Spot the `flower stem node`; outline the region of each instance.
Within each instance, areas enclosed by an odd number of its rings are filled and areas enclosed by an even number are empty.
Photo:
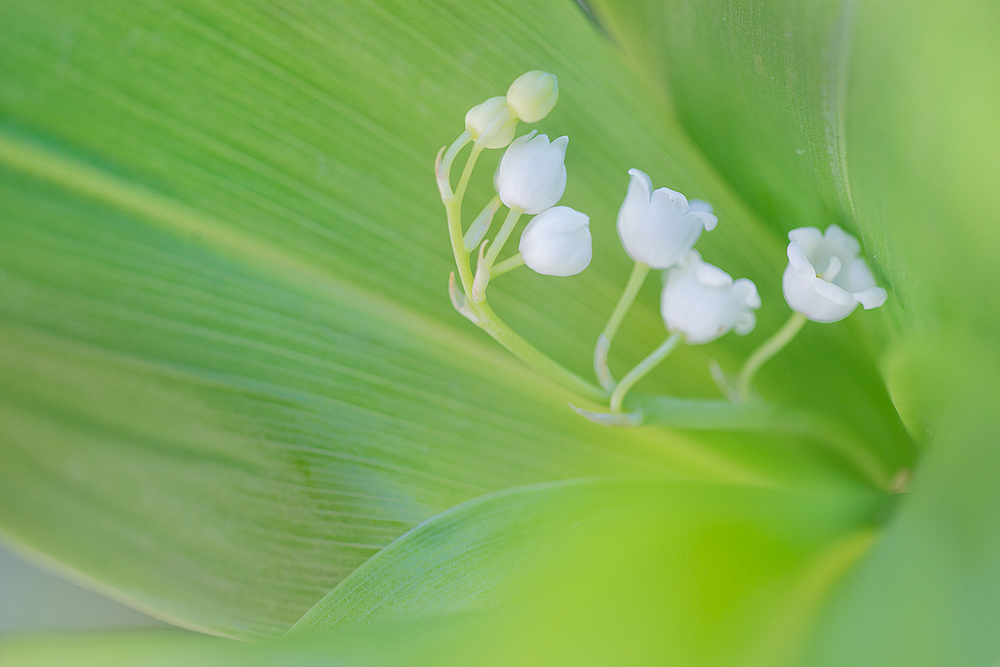
[[[472,139],[481,143],[485,148],[498,149],[506,146],[514,139],[517,121],[513,118],[505,97],[499,96],[491,98],[469,110],[465,117],[465,125]]]
[[[886,290],[877,286],[873,275],[865,260],[860,257],[860,243],[836,224],[828,226],[825,233],[814,227],[802,227],[789,232],[789,243],[787,249],[788,263],[782,279],[783,292],[787,302],[792,309],[814,322],[829,323],[844,319],[854,311],[859,303],[867,310],[883,305],[887,298]]]
[[[754,282],[744,278],[734,281],[730,275],[718,268],[703,261],[699,253],[692,250],[668,274],[661,296],[661,313],[668,331],[683,333],[687,344],[696,345],[708,343],[734,329],[738,335],[748,334],[754,329],[756,322],[754,311],[762,305]]]
[[[565,164],[565,154],[569,137],[563,136],[551,142],[546,134],[535,136],[533,132],[518,138],[508,147],[500,163],[495,182],[500,198],[509,209],[517,208],[530,215],[538,214],[556,205],[565,191],[567,176]]]
[[[643,263],[655,269],[666,269],[672,267],[691,251],[703,231],[712,231],[719,221],[712,211],[711,205],[701,200],[688,201],[684,195],[665,187],[653,190],[651,178],[639,169],[630,169],[628,173],[631,177],[626,197],[620,209],[617,220],[617,229],[623,246],[627,253],[634,261]]]
[[[523,232],[519,244],[519,250],[526,265],[535,272],[545,275],[556,276],[570,276],[580,273],[590,264],[592,257],[592,241],[589,227],[590,217],[567,206],[556,206],[543,212],[532,219]]]
[[[558,99],[559,93],[557,77],[553,74],[533,69],[517,78],[508,89],[506,100],[515,117],[528,123],[535,123],[546,117],[554,107]]]

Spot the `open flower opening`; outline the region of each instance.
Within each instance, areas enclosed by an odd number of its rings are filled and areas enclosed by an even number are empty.
[[[710,342],[732,330],[741,336],[750,333],[756,325],[756,317],[753,311],[760,307],[761,301],[754,283],[745,277],[735,281],[728,273],[703,261],[698,251],[691,251],[668,274],[661,296],[661,313],[667,328],[671,333],[679,332],[684,334],[686,344],[698,345]]]
[[[626,197],[620,209],[617,220],[617,228],[623,246],[630,257],[655,269],[665,269],[674,265],[691,250],[704,230],[710,231],[716,227],[718,221],[709,203],[697,200],[693,207],[683,194],[665,187],[653,190],[651,178],[640,169],[629,169],[630,181]]]
[[[865,260],[860,257],[860,243],[837,225],[830,225],[824,233],[814,227],[802,227],[789,232],[790,242],[787,249],[788,263],[782,281],[784,295],[791,308],[813,321],[823,323],[835,322],[845,318],[860,304],[867,310],[883,305],[887,298],[886,290],[877,286],[873,275]]]

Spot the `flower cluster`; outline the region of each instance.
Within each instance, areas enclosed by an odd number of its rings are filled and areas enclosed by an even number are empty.
[[[595,347],[594,366],[600,389],[560,366],[508,328],[489,306],[485,295],[490,280],[523,265],[543,276],[572,276],[589,267],[593,252],[589,216],[560,203],[567,186],[566,152],[570,138],[562,135],[554,140],[534,130],[515,139],[518,122],[539,122],[553,110],[559,95],[558,81],[553,74],[532,70],[515,80],[504,97],[493,97],[467,111],[465,131],[453,145],[441,150],[435,170],[446,212],[462,290],[451,275],[450,292],[455,308],[532,366],[589,399],[608,402],[613,414],[621,411],[627,391],[680,344],[697,345],[707,344],[732,331],[741,336],[753,332],[761,302],[755,283],[746,278],[734,279],[727,272],[704,261],[694,247],[704,233],[715,229],[719,221],[710,204],[666,187],[655,189],[649,174],[630,168],[628,186],[615,223],[624,251],[634,262],[631,278]],[[835,224],[823,231],[809,226],[789,232],[788,261],[782,280],[783,293],[793,313],[788,323],[749,357],[735,385],[719,371],[715,375],[724,394],[734,401],[751,400],[753,373],[792,339],[806,321],[829,323],[846,318],[861,304],[866,310],[884,304],[887,292],[876,285],[874,276],[860,253],[860,243]],[[650,270],[665,272],[659,307],[668,336],[665,342],[618,382],[608,368],[608,356],[615,335]],[[461,222],[463,198],[474,166],[482,150],[507,148],[494,175],[495,196],[465,230]],[[523,214],[534,216],[523,229],[516,254],[498,262],[500,255]],[[470,142],[474,144],[456,189],[451,186],[451,166],[459,151]],[[509,211],[492,241],[485,238],[502,203]],[[477,255],[474,272],[471,254]]]
[[[700,254],[692,249],[704,231],[714,231],[718,221],[709,203],[699,200],[689,201],[682,193],[663,187],[654,190],[649,175],[637,169],[629,169],[630,183],[617,219],[619,237],[626,252],[642,269],[668,269],[661,297],[661,310],[667,329],[672,333],[681,333],[688,344],[708,343],[735,328],[741,336],[753,330],[756,320],[752,311],[761,305],[754,282],[744,279],[734,282],[730,275],[710,264],[703,262]]]

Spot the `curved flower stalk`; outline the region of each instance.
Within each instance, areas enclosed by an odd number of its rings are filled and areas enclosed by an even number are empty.
[[[734,387],[730,387],[719,371],[715,376],[722,390],[737,401],[748,399],[753,393],[752,380],[759,368],[788,344],[807,322],[832,323],[844,319],[860,305],[866,310],[879,307],[887,301],[887,291],[876,285],[872,272],[860,254],[861,247],[857,239],[833,223],[823,232],[814,227],[797,228],[789,232],[787,251],[788,262],[782,278],[783,294],[793,313],[785,325],[752,354],[744,365]]]
[[[595,346],[594,369],[602,387],[613,392],[616,383],[609,370],[607,360],[611,344],[619,326],[638,293],[650,269],[666,269],[673,266],[691,251],[703,231],[712,231],[719,222],[708,202],[697,200],[688,201],[682,193],[664,187],[654,190],[650,177],[643,171],[633,168],[628,171],[630,180],[626,196],[619,211],[616,226],[623,247],[634,263],[633,272],[613,313]]]
[[[555,75],[535,71],[518,78],[511,87],[506,98],[494,97],[468,111],[465,130],[451,146],[440,149],[435,166],[436,179],[447,216],[449,233],[459,279],[452,273],[449,279],[449,294],[455,309],[531,367],[579,395],[595,401],[606,401],[607,393],[568,370],[538,350],[506,325],[489,306],[486,295],[490,279],[524,265],[544,275],[566,276],[578,273],[588,266],[592,255],[588,216],[567,207],[555,207],[565,191],[567,176],[564,160],[569,137],[552,140],[533,131],[510,143],[494,179],[497,196],[483,208],[468,230],[464,230],[461,218],[465,193],[478,157],[485,148],[501,148],[509,143],[518,121],[534,122],[547,116],[558,100],[558,84]],[[523,214],[536,215],[523,234],[517,254],[497,264],[497,260]],[[474,139],[473,146],[455,189],[451,184],[452,164],[462,148]],[[492,243],[486,236],[501,202],[509,208],[506,218]],[[478,259],[474,273],[470,253],[478,250]]]
[[[690,251],[680,264],[669,271],[661,296],[661,316],[670,335],[665,342],[624,377],[612,394],[609,405],[613,412],[621,412],[624,397],[631,388],[682,342],[692,345],[707,344],[734,329],[741,336],[750,333],[757,322],[753,311],[760,307],[761,301],[754,283],[744,278],[734,281],[729,274],[714,266],[703,261],[698,251]]]

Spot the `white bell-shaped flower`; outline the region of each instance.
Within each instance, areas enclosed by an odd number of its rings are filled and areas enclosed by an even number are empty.
[[[883,288],[877,286],[873,274],[864,259],[860,257],[860,243],[836,224],[829,226],[824,234],[816,227],[802,227],[789,232],[790,243],[787,248],[788,264],[783,276],[783,293],[790,307],[810,320],[823,323],[835,322],[845,318],[853,312],[859,303],[866,309],[877,308],[886,302],[887,294]]]
[[[536,132],[532,132],[513,141],[502,158],[495,180],[495,185],[502,201],[509,208],[518,207],[528,214],[537,214],[556,205],[565,191],[567,176],[564,160],[569,137],[563,136],[550,142],[546,134],[535,136]]]
[[[698,252],[691,250],[668,274],[661,296],[661,314],[669,332],[683,332],[685,343],[693,345],[708,343],[734,329],[738,335],[748,334],[754,329],[756,322],[754,310],[760,307],[761,301],[754,283],[745,278],[734,281],[730,275],[715,266],[704,262]]]
[[[691,250],[704,230],[711,231],[717,226],[717,217],[713,214],[711,204],[695,199],[690,204],[683,194],[664,187],[654,191],[650,177],[639,169],[630,169],[628,173],[631,177],[626,197],[620,209],[617,220],[618,233],[624,248],[629,256],[635,261],[644,263],[655,269],[664,269],[673,266]]]
[[[519,242],[519,250],[526,265],[537,273],[553,276],[569,276],[577,274],[587,268],[592,258],[592,241],[589,226],[589,216],[566,206],[556,206],[545,211],[533,218],[526,227]]]
[[[559,97],[558,81],[555,75],[542,71],[534,70],[526,73],[517,78],[508,89],[506,100],[516,117],[528,123],[538,122],[548,115],[555,105]]]
[[[474,140],[484,139],[483,145],[491,150],[506,147],[512,140],[516,130],[516,122],[511,122],[511,113],[505,97],[500,96],[491,98],[469,110],[466,115],[465,120],[466,128]]]

